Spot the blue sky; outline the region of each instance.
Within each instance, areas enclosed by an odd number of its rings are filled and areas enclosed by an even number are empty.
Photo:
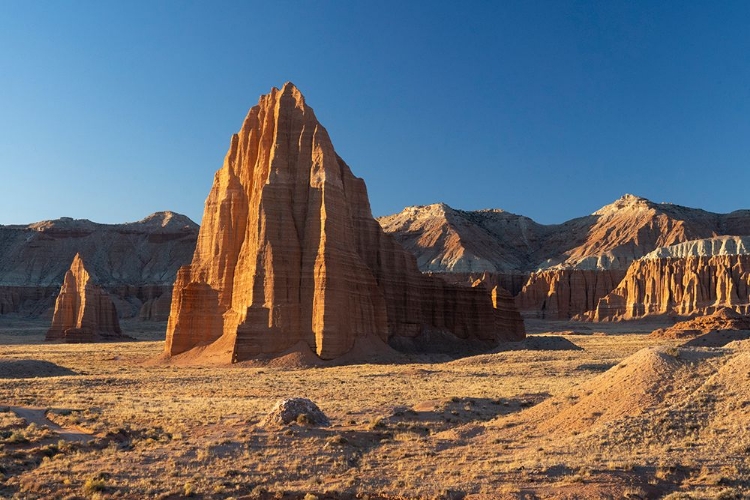
[[[104,222],[134,221],[160,209],[178,211],[199,222],[214,173],[221,166],[230,138],[259,96],[289,80],[298,86],[330,134],[338,152],[367,184],[374,215],[386,215],[407,206],[442,201],[460,209],[500,208],[552,224],[589,213],[627,193],[723,213],[750,206],[750,2],[567,2],[563,1],[461,2],[320,1],[278,2],[225,1],[27,2],[0,2],[0,224],[23,223],[66,216]]]

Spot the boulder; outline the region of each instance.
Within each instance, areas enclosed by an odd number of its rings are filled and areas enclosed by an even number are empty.
[[[326,427],[330,425],[329,419],[319,408],[314,402],[306,398],[288,398],[277,402],[263,421],[263,425],[281,426],[290,424],[294,422],[305,425],[322,427]]]

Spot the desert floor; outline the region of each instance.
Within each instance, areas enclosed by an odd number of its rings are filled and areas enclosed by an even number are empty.
[[[46,322],[0,317],[0,497],[34,498],[526,498],[744,498],[750,493],[750,348],[747,340],[721,348],[679,348],[677,341],[652,339],[647,334],[664,323],[596,324],[527,320],[528,340],[512,349],[452,360],[442,357],[409,358],[399,363],[304,368],[291,358],[263,366],[200,367],[153,364],[163,349],[164,323],[123,322],[123,330],[139,341],[101,344],[45,344]],[[263,419],[279,399],[297,396],[313,399],[331,420],[331,427],[317,428],[295,423],[280,428],[264,424]]]

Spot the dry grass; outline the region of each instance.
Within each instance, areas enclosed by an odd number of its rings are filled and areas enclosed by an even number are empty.
[[[635,352],[656,342],[646,334],[653,325],[635,324],[627,334],[628,324],[580,325],[561,322],[530,322],[530,330],[589,331],[564,337],[583,350],[529,350],[498,352],[449,362],[350,366],[289,371],[277,368],[144,366],[143,362],[160,353],[162,325],[125,322],[124,329],[144,341],[118,344],[76,345],[44,344],[43,326],[0,322],[0,361],[45,361],[69,373],[38,378],[0,377],[0,399],[5,405],[49,408],[48,417],[63,427],[75,427],[98,436],[92,443],[66,443],[29,426],[0,407],[0,432],[27,432],[29,442],[0,442],[0,495],[28,498],[70,497],[173,498],[306,498],[364,497],[375,498],[511,498],[540,497],[639,498],[677,492],[693,499],[748,491],[750,450],[746,417],[750,404],[741,388],[727,386],[742,366],[725,368],[727,356],[693,360],[677,348],[668,355],[676,360],[665,396],[671,402],[615,418],[596,407],[585,385]],[[330,417],[333,426],[320,430],[296,423],[280,429],[267,429],[258,424],[278,399],[292,396],[310,397]],[[601,425],[544,428],[543,422],[576,405]]]

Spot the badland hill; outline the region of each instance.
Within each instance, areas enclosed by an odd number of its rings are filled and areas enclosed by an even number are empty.
[[[453,282],[483,280],[503,286],[513,294],[521,311],[541,317],[563,319],[579,316],[597,320],[635,318],[653,314],[691,315],[709,313],[724,306],[745,314],[748,310],[748,275],[747,238],[750,233],[750,210],[739,210],[725,215],[672,204],[657,203],[632,195],[626,195],[590,215],[555,225],[541,225],[528,218],[499,210],[460,211],[441,204],[408,208],[397,214],[380,218],[381,226],[415,255],[421,270],[437,274]]]
[[[0,226],[0,314],[17,313],[23,316],[51,315],[56,295],[74,258],[78,253],[83,258],[89,271],[97,276],[99,285],[109,291],[121,317],[139,316],[145,319],[167,320],[172,286],[179,267],[191,261],[199,226],[185,216],[172,212],[158,212],[138,222],[119,224],[101,224],[89,221],[64,218],[25,225]]]

